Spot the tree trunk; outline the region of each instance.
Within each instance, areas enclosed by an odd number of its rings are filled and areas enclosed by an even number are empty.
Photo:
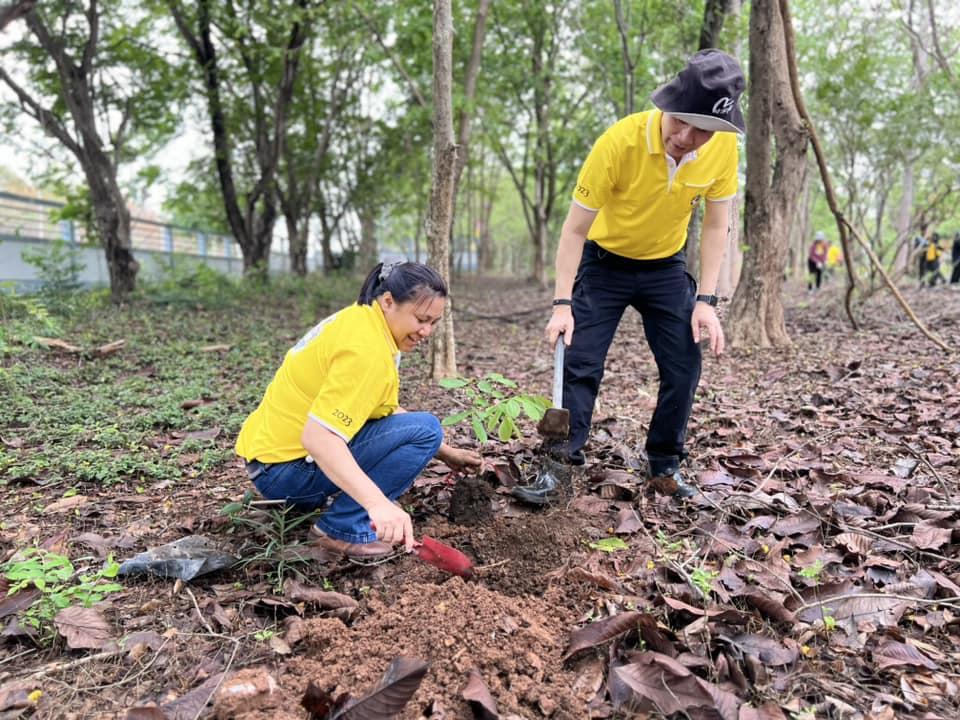
[[[104,166],[99,173],[93,163],[83,163],[85,175],[87,179],[96,229],[104,248],[110,281],[111,299],[114,303],[121,303],[134,290],[139,266],[132,253],[131,217],[124,198],[116,182],[115,169],[108,161],[104,160],[96,166]]]
[[[117,180],[117,167],[114,157],[106,151],[97,126],[98,111],[95,105],[95,93],[91,87],[91,77],[98,71],[95,60],[100,26],[99,10],[93,5],[86,16],[89,24],[89,35],[83,56],[78,62],[67,54],[65,43],[53,36],[40,16],[30,11],[32,7],[20,6],[12,11],[11,17],[19,17],[17,13],[26,10],[26,23],[40,45],[55,61],[63,99],[73,124],[72,132],[50,111],[43,107],[0,68],[0,76],[15,93],[30,115],[39,120],[46,131],[58,139],[77,159],[87,180],[96,231],[103,245],[109,274],[112,300],[117,303],[121,302],[134,290],[139,264],[132,255],[130,214]]]
[[[728,336],[732,347],[765,347],[790,345],[790,340],[785,328],[782,298],[783,273],[790,225],[794,222],[803,175],[808,137],[792,97],[787,72],[786,47],[778,0],[753,0],[750,17],[750,97],[747,136],[747,165],[745,231],[749,249],[746,255],[741,280],[734,295],[730,310]]]
[[[302,277],[308,273],[307,263],[309,227],[308,221],[297,222],[296,215],[284,213],[288,236],[289,248],[290,270],[293,274]]]
[[[705,0],[704,17],[699,38],[698,49],[719,48],[719,41],[726,15],[730,10],[730,0]]]
[[[379,260],[379,252],[376,234],[376,222],[372,211],[368,208],[360,208],[359,213],[361,237],[357,261],[359,269],[364,273],[368,273]]]
[[[30,12],[36,4],[36,0],[19,0],[9,5],[0,6],[0,30],[10,23],[24,16]]]
[[[452,97],[452,50],[453,30],[451,0],[434,0],[433,53],[433,89],[434,143],[433,174],[426,228],[429,247],[429,264],[450,284],[450,230],[452,226],[454,185],[457,157],[457,148],[454,141]],[[431,344],[432,377],[437,380],[457,375],[452,301],[448,306]]]

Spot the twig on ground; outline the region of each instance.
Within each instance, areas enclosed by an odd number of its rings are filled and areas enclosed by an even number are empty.
[[[960,596],[938,599],[927,599],[904,595],[881,593],[852,593],[844,595],[837,595],[826,598],[822,598],[814,602],[805,604],[797,608],[793,612],[798,614],[808,609],[823,605],[828,602],[840,600],[873,598],[894,599],[918,603],[924,605],[941,605],[954,609],[960,609]]]
[[[942,477],[926,457],[925,455],[917,451],[908,443],[904,440],[900,440],[900,444],[929,469],[936,479],[949,502],[953,503],[953,497],[946,485]]]

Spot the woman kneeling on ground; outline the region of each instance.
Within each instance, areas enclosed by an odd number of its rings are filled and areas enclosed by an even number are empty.
[[[395,503],[434,456],[458,472],[481,464],[479,453],[445,445],[439,420],[428,412],[408,412],[399,406],[399,358],[429,336],[443,314],[448,293],[445,282],[433,269],[415,262],[376,266],[363,283],[357,303],[321,321],[288,351],[257,409],[245,420],[236,444],[236,453],[247,461],[247,470],[258,491],[267,499],[284,500],[302,511],[324,506],[329,497],[337,495],[310,531],[318,546],[335,553],[366,560],[390,555],[394,544],[403,543],[408,551],[414,547],[411,517]]]

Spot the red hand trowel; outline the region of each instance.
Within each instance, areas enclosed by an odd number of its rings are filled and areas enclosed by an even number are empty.
[[[473,566],[471,561],[465,554],[454,548],[428,536],[423,536],[422,540],[414,544],[414,551],[418,558],[446,572],[466,578],[473,577]]]
[[[420,559],[448,573],[458,575],[465,578],[471,578],[473,574],[473,567],[472,562],[465,554],[446,544],[424,535],[421,541],[414,541],[414,554]],[[376,530],[375,524],[371,523],[371,527]]]

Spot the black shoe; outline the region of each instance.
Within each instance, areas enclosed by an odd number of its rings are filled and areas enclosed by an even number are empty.
[[[514,486],[511,491],[512,496],[525,503],[541,506],[559,498],[570,483],[570,476],[569,469],[562,464],[549,458],[544,458],[542,469],[533,483]]]
[[[578,449],[569,453],[566,459],[568,464],[575,466],[583,466],[585,463],[585,456],[582,450]]]
[[[677,499],[688,499],[700,493],[699,490],[693,485],[686,482],[679,471],[675,471],[672,473],[664,474],[652,477],[649,482],[656,492],[663,494],[668,494]]]

